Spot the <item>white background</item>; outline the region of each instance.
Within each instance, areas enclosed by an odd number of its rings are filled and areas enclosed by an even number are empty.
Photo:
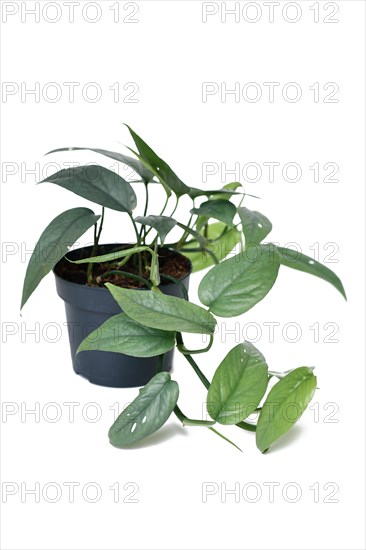
[[[2,96],[2,242],[3,359],[2,364],[2,481],[19,490],[4,504],[1,536],[3,549],[223,549],[363,549],[364,334],[363,312],[364,294],[364,1],[300,2],[276,6],[272,24],[266,2],[239,2],[239,21],[232,15],[222,22],[222,3],[139,1],[134,23],[122,22],[134,8],[121,1],[118,21],[116,2],[81,2],[75,4],[75,21],[70,24],[66,2],[39,3],[39,22],[24,9],[34,8],[35,2],[2,2],[2,79],[9,93]],[[132,450],[118,450],[109,445],[107,431],[113,421],[116,402],[123,407],[137,392],[93,386],[72,372],[62,302],[56,295],[52,274],[45,279],[19,316],[22,281],[30,251],[48,222],[64,209],[91,204],[51,184],[33,185],[41,179],[45,162],[103,160],[89,155],[66,154],[44,158],[44,153],[59,146],[88,146],[123,150],[122,144],[132,144],[122,122],[127,122],[167,161],[187,184],[201,186],[203,163],[226,163],[227,168],[256,161],[263,169],[262,178],[255,183],[240,175],[247,191],[262,198],[247,200],[247,206],[260,209],[273,223],[272,241],[299,243],[303,252],[312,256],[317,242],[321,262],[334,250],[329,266],[342,278],[349,298],[346,303],[333,287],[318,279],[281,267],[277,284],[266,299],[243,317],[227,321],[226,343],[222,329],[210,354],[197,360],[209,378],[229,349],[239,342],[247,323],[255,323],[246,335],[257,341],[254,327],[261,327],[257,345],[273,370],[285,370],[303,365],[315,365],[319,389],[299,424],[264,456],[256,449],[253,435],[232,427],[221,429],[244,450],[240,453],[208,430],[181,427],[174,416],[162,430]],[[181,386],[180,406],[188,416],[200,417],[206,393],[187,363],[178,357],[173,374]],[[112,214],[106,219],[104,242],[133,238],[125,215]],[[264,95],[257,102],[218,93],[224,85],[231,89],[237,81],[240,87],[255,81]],[[302,174],[298,182],[284,181],[280,170],[291,161],[301,166]],[[303,93],[296,103],[282,97],[283,86],[294,81]],[[236,178],[219,172],[204,184],[217,187]],[[84,92],[89,82],[97,83],[102,97],[94,103]],[[327,162],[338,164],[337,182],[324,182]],[[274,181],[270,183],[264,162],[281,163]],[[41,494],[47,482],[62,491],[59,502],[51,503],[55,490]],[[219,91],[202,101],[203,82],[217,83],[211,88]],[[323,89],[330,82],[340,86],[331,104],[323,101],[333,88]],[[20,489],[29,489],[40,483],[40,503]],[[292,330],[281,332],[288,323],[297,323],[301,332],[296,344]],[[273,343],[264,323],[279,322]],[[85,494],[87,482],[100,489],[100,500],[92,504],[93,486]],[[80,83],[71,102],[65,82]],[[135,503],[125,502],[133,487],[125,483],[138,484]],[[279,82],[271,102],[265,82]],[[69,502],[68,482],[76,482],[74,502]],[[190,299],[195,299],[199,275],[193,276]],[[315,182],[311,165],[320,164],[320,182]],[[204,482],[217,492],[203,500]],[[339,326],[333,342],[324,341],[334,326]],[[314,341],[313,323],[320,323],[319,342]],[[52,103],[52,81],[62,96]],[[126,103],[126,95],[136,88],[135,103]],[[23,93],[38,84],[40,97]],[[77,403],[72,423],[67,403]],[[315,102],[313,84],[319,82],[320,98]],[[110,487],[120,483],[119,503]],[[225,496],[225,490],[236,487],[241,494]],[[203,22],[203,10],[218,11]],[[270,498],[268,483],[275,483],[274,499]],[[39,417],[24,412],[39,406]],[[109,88],[119,82],[119,98]],[[79,240],[82,245],[91,240],[89,233]],[[156,194],[151,203],[157,205],[161,197]],[[324,22],[326,15],[339,22]],[[91,421],[98,410],[102,418]],[[319,23],[313,20],[319,7]],[[24,173],[33,167],[38,174]],[[61,419],[51,421],[57,411]],[[314,495],[319,486],[319,503]]]

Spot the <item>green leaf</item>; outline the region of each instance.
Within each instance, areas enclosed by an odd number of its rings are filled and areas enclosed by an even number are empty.
[[[172,349],[175,345],[175,332],[158,330],[141,325],[127,316],[124,312],[110,318],[97,329],[88,335],[79,346],[77,353],[88,350],[96,350],[114,352],[126,354],[135,357],[151,357],[160,355]]]
[[[121,258],[125,258],[125,260],[117,263],[117,267],[120,267],[126,263],[133,254],[139,253],[145,251],[149,252],[151,254],[150,277],[149,277],[154,287],[155,286],[159,286],[160,282],[159,265],[158,258],[158,254],[148,246],[136,246],[132,248],[126,249],[121,251],[117,251],[99,256],[95,256],[74,261],[70,260],[69,261],[74,264],[97,263],[115,262],[116,260]]]
[[[92,226],[96,223],[100,216],[95,215],[93,211],[87,208],[74,208],[64,212],[52,220],[41,235],[36,245],[29,262],[25,277],[21,305],[22,308],[30,296],[37,287],[40,282],[51,270],[62,257],[69,251],[69,247]]]
[[[157,177],[159,182],[163,187],[168,198],[171,196],[172,192],[170,188],[166,185],[165,181],[161,178],[159,178],[159,173],[138,153],[131,148],[127,147],[128,150],[132,152],[141,163]]]
[[[220,238],[226,226],[221,221],[208,225],[207,235],[207,239],[217,241],[213,243],[207,243],[205,246],[215,254],[216,258],[221,262],[241,240],[241,233],[235,228],[230,229]],[[197,252],[183,252],[185,256],[189,258],[193,267],[193,272],[196,272],[214,265],[214,261],[211,255],[204,251],[205,250]],[[189,244],[189,248],[197,248],[201,245],[196,241],[191,241]]]
[[[299,419],[310,402],[315,392],[317,380],[313,373],[312,369],[308,367],[299,367],[288,374],[275,384],[269,393],[263,406],[258,420],[256,432],[256,443],[258,448],[261,452],[265,452],[275,441],[289,430]]]
[[[47,153],[46,155],[59,152],[70,151],[88,150],[105,156],[122,163],[128,166],[134,170],[141,178],[145,184],[146,184],[152,181],[155,175],[142,164],[139,160],[122,154],[117,152],[112,152],[107,150],[95,148],[79,147],[71,147],[69,148],[61,148],[53,150]]]
[[[129,148],[133,152],[146,168],[150,170],[159,180],[162,183],[166,190],[172,190],[178,197],[187,194],[193,199],[203,195],[209,196],[216,194],[223,194],[227,193],[229,197],[236,192],[228,189],[212,190],[203,190],[196,188],[192,188],[183,183],[182,181],[175,173],[166,162],[159,157],[128,125],[126,125],[133,139],[138,150],[138,153]]]
[[[130,248],[105,254],[104,255],[96,256],[91,257],[73,261],[69,260],[70,262],[75,264],[96,263],[104,263],[112,261],[129,256],[133,254],[138,253],[145,251],[151,252],[149,253],[153,255],[155,254],[151,248],[147,246],[137,246]]]
[[[233,219],[236,213],[236,208],[234,204],[227,200],[219,199],[209,200],[201,204],[199,208],[193,208],[190,213],[200,216],[205,216],[208,218],[213,218],[223,222],[227,225],[231,227],[233,222]]]
[[[201,307],[179,298],[165,295],[158,291],[139,291],[121,288],[107,282],[106,285],[121,308],[130,317],[139,323],[149,327],[163,330],[205,334],[213,334],[216,326],[216,322],[213,316],[206,310]]]
[[[174,227],[178,223],[173,218],[165,216],[152,215],[148,216],[140,216],[135,218],[135,221],[143,225],[151,226],[156,230],[160,237],[162,244],[164,243],[165,239],[168,234]]]
[[[179,197],[189,192],[190,188],[182,182],[178,176],[173,171],[168,164],[157,155],[128,125],[126,125],[133,139],[141,157],[147,162],[155,176]]]
[[[265,239],[272,229],[272,225],[269,219],[259,212],[250,210],[244,207],[238,208],[238,213],[242,223],[242,227],[245,238],[245,244],[258,244]]]
[[[226,185],[225,187],[220,189],[214,190],[204,190],[197,188],[192,188],[194,187],[189,188],[188,195],[193,199],[197,198],[201,196],[206,196],[212,199],[215,197],[224,199],[228,199],[233,195],[239,195],[243,193],[233,191],[229,189],[225,189]]]
[[[279,251],[281,264],[299,271],[305,272],[320,278],[334,286],[342,295],[347,301],[345,290],[341,281],[337,275],[331,270],[322,264],[307,256],[297,251],[290,249],[281,247],[277,247],[278,251]]]
[[[265,393],[268,382],[268,368],[263,355],[250,343],[246,342],[236,346],[228,353],[219,366],[216,371],[208,391],[207,402],[208,412],[213,419],[222,424],[236,424],[246,418],[256,409]]]
[[[177,226],[183,229],[184,229],[185,233],[188,234],[192,235],[197,242],[198,240],[199,246],[206,247],[207,243],[207,240],[202,234],[188,226],[179,222],[177,222]]]
[[[46,178],[42,182],[51,182],[97,204],[119,211],[131,213],[136,206],[137,202],[136,196],[130,184],[115,173],[101,166],[95,165],[79,166],[60,170],[56,173]]]
[[[217,193],[213,193],[209,198],[213,200],[222,199],[226,200],[230,198],[231,196],[236,195],[239,193],[235,193],[236,189],[237,189],[243,185],[239,182],[232,182],[225,185],[224,186],[222,190],[218,190]]]
[[[247,311],[264,298],[276,281],[280,264],[278,252],[273,244],[258,245],[247,248],[237,255],[222,262],[211,269],[203,278],[199,286],[198,293],[200,299],[203,304],[209,307],[213,314],[223,317],[234,317]]]
[[[171,380],[170,374],[166,372],[161,372],[152,378],[144,388],[140,389],[139,395],[133,401],[119,416],[109,430],[109,439],[111,444],[117,447],[123,447],[131,445],[143,439],[153,433],[163,426],[170,416],[177,402],[179,394],[179,388],[177,383]]]

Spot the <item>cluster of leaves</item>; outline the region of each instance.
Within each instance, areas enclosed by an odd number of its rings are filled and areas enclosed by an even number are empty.
[[[131,256],[136,254],[138,258],[140,278],[143,270],[140,262],[145,261],[145,268],[153,274],[159,273],[157,250],[158,240],[163,246],[167,236],[175,226],[183,233],[177,241],[165,246],[184,252],[191,260],[194,272],[219,262],[241,239],[241,234],[233,223],[233,218],[237,211],[236,206],[229,199],[235,195],[244,198],[244,192],[235,190],[242,186],[238,183],[229,184],[220,190],[204,190],[187,186],[174,172],[132,129],[128,128],[138,151],[133,151],[135,158],[111,151],[78,147],[64,148],[51,151],[47,154],[59,152],[89,150],[117,161],[131,168],[138,178],[129,182],[116,173],[100,165],[86,165],[73,167],[61,170],[43,180],[57,185],[102,207],[101,215],[97,215],[89,208],[71,208],[53,219],[43,232],[37,244],[28,266],[24,283],[21,307],[25,304],[44,276],[48,274],[74,243],[90,228],[94,226],[94,244],[91,257],[96,257],[104,221],[105,209],[119,211],[130,218],[136,237],[135,244],[130,248],[123,261],[115,265],[111,264],[111,269],[121,269]],[[165,192],[165,201],[159,213],[148,214],[150,185],[160,184]],[[192,199],[192,207],[188,213],[189,220],[184,224],[173,217],[180,199],[184,194]],[[145,201],[142,216],[134,216],[133,212],[137,205],[137,198],[132,184],[143,184],[145,191]],[[117,259],[110,256],[106,259],[99,256],[97,260],[88,262],[88,283],[93,284],[92,263]],[[174,208],[170,216],[165,215],[173,195],[175,198]],[[195,201],[200,197],[207,197],[200,206],[196,208]],[[154,276],[149,278],[154,285],[158,282]],[[140,253],[149,250],[150,256]],[[148,262],[149,258],[154,265]]]
[[[271,373],[263,356],[251,343],[244,342],[231,349],[217,369],[210,384],[191,354],[206,352],[211,347],[217,321],[214,315],[221,317],[233,317],[243,314],[264,298],[275,283],[281,263],[287,263],[283,259],[287,252],[271,244],[258,243],[245,247],[243,251],[211,268],[201,280],[198,290],[199,299],[208,309],[179,298],[164,295],[157,287],[142,293],[118,287],[112,284],[106,285],[123,312],[111,318],[82,342],[78,351],[97,350],[118,352],[138,357],[161,356],[175,346],[184,355],[208,390],[207,399],[207,409],[212,421],[190,419],[183,414],[177,404],[179,390],[177,382],[173,381],[168,373],[160,372],[141,390],[138,396],[123,412],[110,429],[109,436],[112,444],[121,447],[133,444],[159,429],[167,420],[173,411],[184,425],[204,426],[218,433],[213,427],[216,422],[220,424],[237,424],[240,428],[256,431],[257,448],[264,452],[298,420],[311,400],[316,388],[316,378],[311,367],[300,367],[283,374]],[[310,260],[294,264],[298,268],[307,270],[331,283],[344,295],[343,286],[335,274]],[[183,342],[182,333],[196,333],[210,335],[210,344],[203,350],[188,351]],[[261,403],[267,391],[269,380],[274,376],[280,379],[269,392],[263,404]],[[244,421],[255,411],[260,414],[256,425]]]
[[[117,419],[109,433],[111,443],[119,447],[130,445],[158,430],[174,412],[184,425],[203,426],[224,437],[214,428],[214,424],[233,424],[256,433],[257,446],[263,453],[299,419],[315,393],[316,381],[312,368],[303,366],[282,374],[270,372],[262,354],[251,344],[244,342],[231,349],[218,367],[210,383],[192,356],[210,350],[217,322],[215,317],[235,317],[248,311],[266,296],[275,283],[281,265],[309,273],[331,283],[345,298],[345,292],[339,277],[325,266],[298,252],[263,242],[273,228],[271,222],[262,214],[242,206],[244,194],[238,190],[241,184],[234,182],[219,190],[202,190],[187,186],[173,171],[133,130],[128,128],[137,148],[134,158],[100,149],[93,151],[131,166],[147,190],[143,216],[132,217],[136,204],[136,196],[131,184],[116,174],[100,166],[85,166],[63,170],[45,179],[103,206],[101,218],[85,207],[68,210],[54,219],[42,234],[28,265],[23,291],[22,306],[42,279],[66,253],[68,249],[86,230],[94,225],[94,246],[91,257],[74,262],[88,264],[88,280],[92,281],[94,263],[109,262],[114,270],[120,270],[130,257],[149,258],[149,280],[139,275],[149,289],[143,293],[107,283],[107,287],[121,308],[121,313],[111,318],[81,343],[78,353],[88,350],[100,350],[140,357],[158,356],[159,371]],[[175,226],[184,231],[179,240],[166,246],[180,250],[190,258],[196,271],[211,266],[200,282],[198,294],[202,306],[189,302],[187,294],[183,299],[165,295],[159,290],[160,276],[158,257],[158,243],[164,245],[167,236]],[[185,416],[178,406],[179,386],[166,372],[161,372],[164,354],[176,346],[185,357],[207,389],[207,411],[212,420],[195,420]],[[96,255],[106,207],[126,213],[131,219],[136,235],[136,243],[130,248],[100,256]],[[165,190],[166,200],[160,214],[148,215],[148,187],[159,182]],[[209,334],[210,342],[206,349],[190,351],[184,345],[182,333]],[[183,224],[173,217],[179,198],[187,194],[193,202],[188,223]],[[163,215],[173,193],[177,199],[171,216]],[[241,243],[241,251],[228,259],[224,259],[237,243]],[[254,424],[246,421],[253,412],[259,412],[258,422]],[[197,207],[194,201],[203,195],[207,198]],[[268,392],[269,382],[274,377],[279,379]],[[241,203],[235,205],[232,198],[238,195]],[[155,229],[155,237],[148,239],[151,229]]]

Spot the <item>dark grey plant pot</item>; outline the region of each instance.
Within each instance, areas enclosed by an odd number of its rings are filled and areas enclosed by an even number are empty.
[[[76,351],[84,338],[114,315],[121,313],[121,309],[110,293],[106,288],[92,287],[67,280],[59,275],[59,270],[63,258],[54,268],[57,292],[60,297],[64,299],[72,360],[74,371],[94,384],[110,387],[133,387],[145,385],[157,372],[157,357],[145,358],[137,358],[118,353],[99,351],[84,351],[76,355]],[[183,298],[183,292],[179,285],[172,283],[159,285],[162,292],[168,295]],[[74,250],[67,254],[69,259],[75,260],[90,255],[92,246]],[[172,370],[174,349],[165,354],[163,365],[163,370],[168,371]],[[99,246],[98,254],[105,254],[122,245],[111,244]],[[188,291],[191,268],[189,260],[185,258],[189,266],[189,272],[180,280]],[[169,251],[173,254],[181,256],[177,251]],[[144,292],[144,289],[136,289],[136,292]]]

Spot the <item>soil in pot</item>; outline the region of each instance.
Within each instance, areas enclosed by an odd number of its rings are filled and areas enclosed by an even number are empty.
[[[63,258],[56,264],[54,271],[58,295],[64,300],[72,359],[75,372],[95,384],[112,387],[132,387],[145,385],[157,372],[157,357],[137,358],[118,353],[99,351],[85,351],[76,355],[76,350],[83,339],[112,316],[122,313],[120,308],[104,285],[107,281],[126,288],[135,288],[137,292],[143,292],[148,289],[143,282],[118,274],[108,274],[114,267],[113,262],[93,265],[93,284],[87,284],[87,264],[73,264]],[[159,251],[159,263],[162,282],[160,288],[165,294],[183,298],[182,284],[188,291],[191,263],[187,258],[173,250],[162,248]],[[90,257],[92,246],[71,251],[67,255],[68,259],[75,260]],[[97,256],[130,247],[131,245],[110,244],[98,246]],[[138,262],[131,260],[120,269],[128,273],[138,274]],[[171,371],[174,349],[164,355],[163,370]],[[179,285],[168,280],[163,281],[165,276],[180,280]],[[147,278],[149,273],[142,274]]]
[[[139,275],[138,255],[133,255],[126,264],[119,268],[116,263],[120,261],[120,259],[113,262],[93,264],[92,275],[93,273],[93,280],[88,286],[104,287],[106,282],[126,288],[146,288],[146,285],[142,282],[124,275],[114,273],[108,274],[112,271],[119,270],[135,275]],[[188,258],[172,250],[165,248],[160,248],[158,252],[159,258],[159,267],[163,286],[169,279],[164,280],[164,275],[180,280],[191,273],[191,264]],[[83,285],[87,284],[87,274],[88,264],[74,264],[62,258],[53,271],[60,277],[68,281]],[[107,253],[120,251],[130,247],[133,245],[114,245],[99,245],[97,255],[102,255]],[[72,252],[67,255],[71,260],[88,258],[92,247],[87,247]],[[150,278],[148,270],[144,268],[144,261],[141,275],[146,279]],[[146,251],[147,260],[150,261],[150,255]],[[73,254],[78,251],[80,254]]]

